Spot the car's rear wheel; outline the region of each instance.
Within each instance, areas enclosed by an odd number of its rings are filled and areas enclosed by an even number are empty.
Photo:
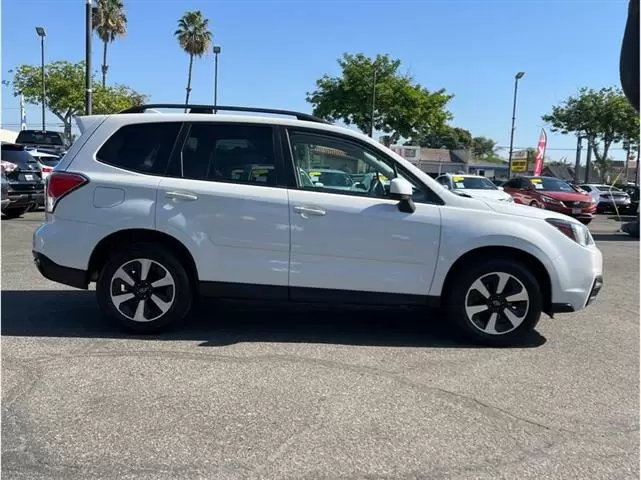
[[[529,270],[520,262],[505,258],[480,261],[457,270],[455,277],[447,284],[452,287],[446,294],[446,306],[453,324],[465,337],[476,343],[495,346],[504,346],[518,344],[524,341],[537,324],[541,316],[543,301],[539,283]]]
[[[3,214],[6,218],[11,219],[17,218],[23,215],[29,210],[30,206],[26,206],[28,207],[8,207],[4,210],[2,212],[2,216]]]
[[[128,329],[142,333],[155,333],[170,324],[184,319],[190,311],[193,297],[189,278],[184,268],[174,255],[164,247],[152,244],[135,244],[125,248],[107,260],[99,275],[97,283],[97,295],[99,306],[106,316]]]

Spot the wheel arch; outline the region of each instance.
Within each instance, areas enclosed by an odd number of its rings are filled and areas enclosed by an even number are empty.
[[[446,274],[441,293],[449,291],[456,277],[458,272],[471,262],[484,258],[499,258],[515,260],[526,266],[533,274],[540,286],[543,299],[543,312],[549,313],[552,301],[552,287],[550,274],[544,265],[537,257],[532,254],[514,247],[502,246],[484,246],[470,250],[459,257],[452,265]]]
[[[159,244],[167,248],[170,252],[174,254],[186,269],[192,286],[196,287],[199,279],[196,264],[192,255],[183,243],[170,235],[156,230],[144,229],[128,229],[115,232],[102,239],[96,246],[92,252],[88,266],[88,278],[89,282],[96,281],[100,271],[103,267],[108,258],[109,252],[119,248],[123,245],[135,243],[150,243]]]

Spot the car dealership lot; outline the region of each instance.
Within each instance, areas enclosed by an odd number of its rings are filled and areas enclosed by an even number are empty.
[[[2,473],[9,478],[206,478],[227,479],[256,478],[457,478],[639,478],[639,242],[616,232],[620,224],[601,215],[590,226],[605,257],[605,287],[593,306],[579,313],[542,319],[536,334],[526,346],[508,349],[473,348],[453,341],[438,325],[438,318],[423,323],[417,311],[361,308],[335,309],[226,302],[218,307],[220,318],[213,319],[213,303],[204,303],[188,324],[155,338],[128,336],[100,320],[93,293],[68,289],[43,279],[31,261],[31,235],[44,214],[40,212],[2,223]]]

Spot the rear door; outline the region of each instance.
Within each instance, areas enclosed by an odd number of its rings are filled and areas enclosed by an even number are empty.
[[[252,288],[261,285],[280,286],[276,294],[286,298],[289,270],[290,226],[287,186],[287,176],[284,172],[280,144],[273,128],[268,125],[236,123],[195,122],[186,125],[174,153],[167,175],[160,183],[158,191],[158,207],[156,211],[156,228],[176,238],[189,247],[195,258],[200,280],[212,289],[209,294],[244,296],[243,290],[250,296],[260,295],[260,289]]]

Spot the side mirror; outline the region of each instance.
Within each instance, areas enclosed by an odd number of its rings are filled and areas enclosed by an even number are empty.
[[[358,182],[354,184],[354,188],[362,190],[367,190],[367,188],[363,183],[359,182]]]
[[[324,187],[324,184],[320,182],[314,182],[314,186],[318,188],[320,188]]]
[[[399,200],[398,207],[399,210],[404,213],[413,213],[416,208],[412,199],[413,191],[413,185],[407,181],[401,178],[395,178],[390,181],[389,188],[389,195],[391,199]]]

